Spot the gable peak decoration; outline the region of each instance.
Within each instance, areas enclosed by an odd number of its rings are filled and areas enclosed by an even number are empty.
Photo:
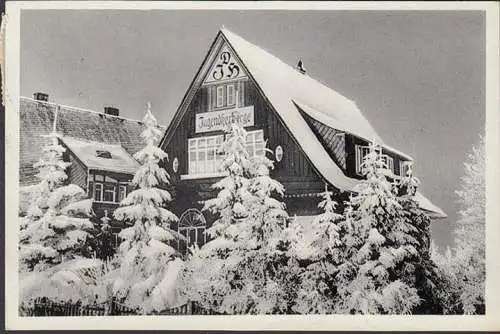
[[[222,82],[247,77],[247,75],[244,71],[243,67],[228,46],[224,44],[220,49],[216,56],[210,69],[205,78],[204,83],[208,84]]]

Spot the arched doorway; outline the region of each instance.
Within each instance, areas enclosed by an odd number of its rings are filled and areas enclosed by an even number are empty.
[[[186,254],[189,247],[195,243],[200,247],[206,243],[206,237],[205,233],[207,225],[206,220],[202,213],[196,209],[192,208],[185,211],[181,216],[179,220],[178,228],[178,232],[185,237],[186,237],[187,241],[179,240],[178,245],[178,249],[181,253]]]

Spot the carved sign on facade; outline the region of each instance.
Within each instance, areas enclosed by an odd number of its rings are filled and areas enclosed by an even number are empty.
[[[219,131],[228,129],[229,125],[238,122],[244,127],[253,126],[254,124],[254,106],[247,106],[247,107],[228,109],[210,112],[200,113],[196,115],[195,125],[196,129],[196,133],[201,133],[213,131]]]
[[[236,79],[246,77],[242,67],[239,63],[236,58],[231,52],[227,46],[222,47],[205,79],[205,83],[213,83]]]

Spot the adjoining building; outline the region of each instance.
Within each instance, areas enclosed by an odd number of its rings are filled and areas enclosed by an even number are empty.
[[[247,146],[250,155],[263,155],[265,145],[274,153],[269,156],[276,164],[270,175],[282,183],[286,189],[285,202],[289,215],[307,221],[309,216],[317,214],[318,195],[323,192],[326,183],[333,191],[341,204],[362,178],[360,164],[368,149],[368,142],[374,141],[382,146],[383,156],[395,179],[405,175],[411,157],[385,144],[353,101],[315,80],[307,74],[302,61],[294,68],[279,59],[224,28],[219,31],[170,124],[160,145],[171,159],[163,166],[171,176],[175,193],[173,208],[180,218],[179,230],[188,237],[188,244],[196,242],[201,246],[206,240],[203,230],[212,223],[214,217],[201,210],[203,201],[217,194],[210,186],[223,176],[218,170],[218,166],[223,157],[219,148],[224,139],[226,124],[238,119],[248,131]],[[418,192],[417,199],[421,207],[434,218],[445,218],[444,212]],[[185,250],[187,245],[183,244],[180,250]]]
[[[111,218],[114,211],[118,206],[120,201],[126,197],[127,193],[133,190],[131,183],[133,176],[139,167],[138,162],[133,158],[134,154],[146,145],[140,135],[144,128],[143,124],[139,121],[124,118],[119,116],[119,110],[112,107],[106,107],[102,113],[79,108],[60,105],[48,101],[48,95],[41,93],[35,93],[34,98],[20,97],[20,165],[19,169],[21,186],[28,186],[39,182],[36,176],[37,170],[33,168],[33,164],[40,158],[43,146],[47,144],[49,139],[43,136],[50,133],[53,129],[54,120],[56,117],[56,131],[59,136],[60,144],[65,147],[66,151],[63,155],[63,160],[72,163],[66,172],[68,176],[67,182],[78,185],[87,192],[88,197],[93,199],[94,222],[99,225],[107,215],[114,232],[118,232],[122,227]]]

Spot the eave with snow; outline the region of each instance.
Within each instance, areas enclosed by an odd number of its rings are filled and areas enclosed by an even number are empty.
[[[170,161],[164,166],[172,177],[177,196],[179,216],[186,210],[200,210],[200,202],[214,195],[210,185],[221,176],[217,169],[217,147],[224,135],[222,123],[229,119],[240,118],[249,134],[248,143],[252,154],[262,154],[264,141],[272,152],[267,155],[275,161],[275,167],[271,175],[286,187],[285,201],[290,215],[305,216],[316,213],[317,195],[324,190],[324,183],[329,184],[338,194],[339,203],[350,193],[362,178],[359,171],[359,162],[368,143],[373,140],[382,147],[384,156],[393,171],[393,178],[398,178],[405,174],[408,163],[413,160],[410,156],[385,144],[354,102],[319,82],[300,69],[289,66],[276,57],[223,27],[217,34],[170,124],[160,145],[169,155]],[[419,192],[416,198],[420,206],[434,218],[445,218],[445,213]],[[204,217],[210,221],[205,212]]]

